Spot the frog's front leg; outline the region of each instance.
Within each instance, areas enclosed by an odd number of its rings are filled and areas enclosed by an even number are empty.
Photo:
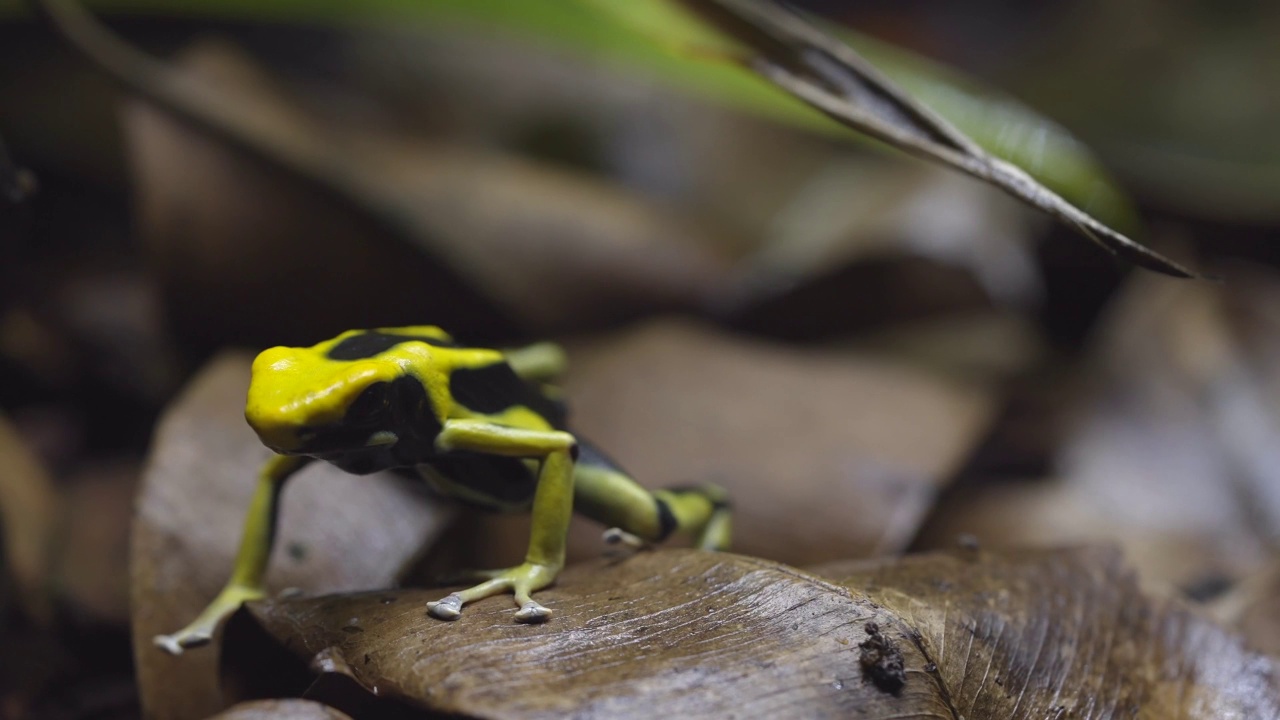
[[[210,642],[218,623],[247,601],[262,598],[265,593],[264,577],[274,541],[280,495],[286,480],[309,462],[310,457],[275,455],[260,470],[257,487],[246,517],[242,537],[231,578],[223,589],[194,621],[176,633],[153,637],[153,643],[173,655],[181,654],[184,648],[198,647]]]
[[[521,622],[541,622],[551,617],[551,611],[533,600],[532,593],[551,584],[564,565],[566,536],[573,507],[573,468],[577,447],[574,437],[567,432],[516,429],[476,420],[448,420],[437,438],[436,445],[442,451],[460,450],[508,456],[542,458],[532,508],[532,530],[525,562],[517,567],[490,573],[491,578],[473,587],[428,604],[429,614],[441,619],[453,619],[459,616],[463,605],[476,600],[511,591],[520,609],[514,617]]]

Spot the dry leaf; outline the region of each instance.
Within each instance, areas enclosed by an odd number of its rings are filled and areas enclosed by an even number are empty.
[[[1275,272],[1232,267],[1230,284],[1170,284],[1157,278],[1137,277],[1114,301],[1095,336],[1084,381],[1057,404],[1072,408],[1055,455],[1056,477],[1032,482],[971,487],[939,507],[922,546],[935,548],[961,532],[975,534],[987,544],[1002,546],[1044,545],[1105,540],[1119,542],[1145,578],[1190,589],[1252,574],[1270,559],[1272,539],[1280,525],[1280,414],[1274,410],[1280,391],[1280,326],[1266,317],[1280,291]]]
[[[968,550],[903,558],[898,562],[833,564],[811,570],[851,588],[858,589],[920,633],[920,644],[937,668],[951,716],[973,718],[1260,718],[1280,715],[1280,695],[1274,662],[1246,649],[1244,641],[1178,601],[1143,592],[1133,571],[1108,547],[1062,551],[1027,551],[999,554]]]
[[[867,624],[877,623],[912,675],[928,662],[891,615],[840,587],[794,569],[742,556],[675,550],[642,554],[615,565],[596,562],[569,568],[555,587],[539,595],[557,614],[547,625],[524,626],[511,622],[509,599],[489,599],[469,608],[457,622],[447,623],[428,618],[423,604],[443,591],[412,590],[254,604],[249,609],[268,632],[317,669],[346,673],[378,696],[409,701],[433,710],[482,717],[724,717],[732,709],[755,716],[850,717],[860,709],[891,713],[929,698],[927,683],[915,683],[900,695],[867,682],[859,644],[868,640]]]
[[[844,564],[817,569],[828,578],[749,557],[684,550],[644,553],[615,564],[599,561],[572,567],[541,598],[558,613],[547,625],[531,626],[511,622],[509,598],[485,599],[450,624],[427,617],[423,603],[443,591],[406,590],[253,603],[248,608],[267,633],[319,672],[344,674],[377,696],[440,712],[491,718],[582,717],[672,717],[1009,718],[1182,718],[1271,717],[1280,712],[1274,662],[1243,649],[1242,641],[1173,601],[1143,595],[1114,552],[1106,549],[994,555],[964,551],[875,564]],[[228,648],[233,665],[254,645]]]
[[[151,644],[153,635],[172,632],[190,622],[227,580],[258,468],[270,454],[243,420],[244,397],[248,386],[250,356],[232,352],[213,361],[173,404],[159,424],[139,492],[132,544],[132,588],[133,636],[142,703],[148,716],[159,718],[200,718],[223,708],[217,685],[217,646],[201,648],[173,658]],[[440,531],[449,514],[411,485],[388,474],[358,477],[319,462],[292,479],[283,499],[275,554],[267,577],[272,592],[291,587],[315,593],[391,586],[423,546]]]
[[[573,349],[567,385],[573,427],[650,487],[715,481],[729,490],[734,502],[734,550],[798,564],[902,549],[909,542],[937,494],[983,434],[993,411],[993,399],[980,389],[862,355],[805,350],[738,338],[700,325],[666,320]],[[598,552],[597,535],[591,535],[582,552]]]

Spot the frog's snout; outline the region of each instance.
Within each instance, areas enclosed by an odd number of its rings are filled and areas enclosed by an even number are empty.
[[[264,445],[279,453],[287,453],[301,447],[304,441],[293,424],[278,414],[257,410],[252,406],[248,406],[245,413],[246,420]]]

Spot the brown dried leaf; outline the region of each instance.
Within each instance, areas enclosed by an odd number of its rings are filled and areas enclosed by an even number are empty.
[[[833,564],[812,570],[851,588],[862,588],[871,599],[920,632],[920,644],[937,667],[952,716],[974,718],[1184,718],[1273,717],[1280,713],[1280,691],[1274,662],[1247,650],[1244,641],[1177,600],[1142,592],[1134,572],[1125,566],[1118,552],[1107,547],[1060,551],[1028,551],[1000,554],[967,551],[909,557],[897,562]]]
[[[979,389],[863,355],[795,349],[737,338],[700,325],[665,320],[573,350],[567,387],[572,425],[650,487],[713,481],[728,489],[734,500],[735,551],[800,564],[902,549],[909,542],[936,495],[983,434],[993,410],[993,397]],[[582,549],[599,552],[595,534]]]
[[[174,658],[152,646],[151,637],[180,628],[195,617],[227,579],[259,465],[270,455],[243,420],[244,397],[248,386],[250,356],[234,352],[215,359],[173,404],[159,425],[139,492],[132,542],[132,590],[133,634],[141,698],[147,715],[159,718],[200,718],[222,708],[216,680],[217,649],[203,648]],[[283,500],[276,556],[268,575],[271,590],[293,587],[314,593],[390,586],[425,544],[441,530],[448,514],[411,486],[392,476],[355,477],[326,464],[315,464],[292,480]]]
[[[1240,640],[1172,601],[1144,596],[1113,550],[1091,550],[995,555],[925,556],[881,565],[833,564],[818,570],[840,584],[800,570],[744,556],[677,550],[641,554],[618,563],[594,562],[572,567],[541,597],[558,614],[540,627],[512,623],[509,598],[480,601],[453,624],[430,619],[422,604],[444,591],[411,590],[253,603],[248,609],[266,632],[321,672],[342,672],[374,694],[436,711],[493,718],[578,717],[798,717],[887,718],[915,717],[1019,718],[1074,717],[1202,718],[1274,716],[1280,708],[1272,661],[1243,650]]]

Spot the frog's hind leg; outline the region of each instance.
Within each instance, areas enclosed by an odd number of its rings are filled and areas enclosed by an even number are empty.
[[[666,502],[675,517],[679,528],[689,528],[694,535],[695,544],[699,549],[719,551],[728,550],[731,542],[731,508],[727,492],[718,486],[711,484],[661,489],[653,493],[657,501]],[[682,517],[686,518],[686,523],[679,522]]]
[[[528,382],[539,383],[555,383],[563,375],[567,362],[564,350],[557,344],[550,342],[541,342],[522,347],[505,349],[502,352],[507,362],[519,377]]]
[[[731,530],[731,512],[727,493],[715,485],[705,485],[663,489],[652,491],[645,489],[605,458],[583,443],[582,453],[575,471],[575,510],[612,528],[616,528],[645,542],[657,544],[677,532],[692,535],[698,548],[710,550],[726,550],[730,544]]]

